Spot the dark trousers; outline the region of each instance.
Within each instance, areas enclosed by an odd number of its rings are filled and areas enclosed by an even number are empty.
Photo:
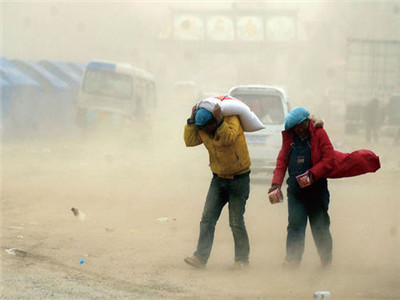
[[[211,182],[207,196],[200,224],[200,233],[198,241],[197,250],[193,254],[205,263],[208,261],[210,254],[214,238],[215,227],[224,206],[228,202],[229,212],[229,224],[231,228],[234,240],[235,250],[235,261],[242,261],[247,262],[249,258],[249,241],[244,219],[245,208],[246,202],[249,196],[250,182],[249,172],[235,177],[234,179],[226,179],[220,178],[214,175]]]
[[[301,190],[288,188],[288,208],[289,212],[287,232],[286,249],[286,260],[301,260],[304,251],[305,233],[307,224],[307,220],[309,220],[313,237],[320,257],[322,262],[329,262],[332,258],[332,239],[330,231],[330,218],[328,214],[329,198],[329,193],[326,178],[315,183],[311,186]]]

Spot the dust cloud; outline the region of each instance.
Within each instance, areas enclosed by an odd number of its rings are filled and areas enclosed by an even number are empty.
[[[400,172],[399,145],[393,144],[393,136],[381,133],[379,142],[366,142],[363,130],[356,135],[345,134],[344,116],[320,104],[328,87],[343,88],[345,76],[346,37],[394,40],[399,33],[400,6],[393,2],[274,2],[234,3],[225,1],[187,2],[110,2],[8,2],[1,3],[2,25],[2,57],[37,61],[43,59],[84,62],[94,59],[103,59],[129,62],[154,74],[157,87],[157,106],[150,111],[151,128],[136,127],[121,131],[101,131],[88,136],[75,127],[61,134],[54,135],[3,136],[2,148],[1,247],[1,291],[3,299],[87,299],[110,298],[133,299],[312,299],[314,291],[330,291],[333,299],[400,299],[400,261],[398,184]],[[225,208],[218,222],[211,256],[206,270],[192,270],[182,259],[194,252],[197,241],[201,214],[211,175],[208,165],[208,155],[204,147],[186,148],[183,141],[183,127],[199,94],[211,92],[226,93],[230,87],[240,84],[261,84],[282,86],[286,89],[291,105],[304,105],[325,119],[325,127],[336,149],[347,152],[363,148],[371,149],[380,156],[382,168],[373,174],[329,181],[331,228],[334,249],[332,268],[323,271],[308,227],[306,235],[306,247],[301,268],[295,271],[283,270],[287,219],[287,203],[272,205],[266,200],[270,177],[252,174],[251,192],[245,217],[250,240],[250,268],[239,272],[231,270],[234,248]],[[279,40],[250,43],[212,43],[174,39],[161,33],[171,29],[173,13],[194,12],[203,17],[213,11],[229,14],[233,10],[246,12],[265,11],[270,17],[283,12],[296,18],[296,36],[288,41]],[[187,99],[176,94],[174,83],[181,80],[194,81],[196,89]],[[19,248],[26,250],[27,257],[11,256],[4,249]],[[74,206],[86,214],[85,221],[78,220],[70,210]]]

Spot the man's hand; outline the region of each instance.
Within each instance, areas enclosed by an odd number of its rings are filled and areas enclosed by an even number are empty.
[[[268,191],[268,193],[270,193],[275,190],[281,187],[279,184],[272,184]]]
[[[220,104],[216,104],[212,112],[213,117],[216,119],[218,125],[222,119],[223,115],[222,117],[222,111],[220,106],[218,105]]]
[[[311,185],[312,184],[315,182],[314,177],[311,171],[308,171],[308,174]]]
[[[195,120],[195,117],[197,109],[197,104],[195,104],[192,108],[191,117],[190,115],[190,120],[193,121]]]

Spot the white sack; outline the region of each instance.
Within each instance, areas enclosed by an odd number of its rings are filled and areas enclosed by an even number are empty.
[[[222,100],[218,98],[214,97],[205,98],[198,103],[198,107],[202,107],[212,112],[217,103],[221,107],[222,115],[227,116],[237,115],[239,118],[245,132],[251,132],[260,130],[266,128],[256,115],[246,104],[238,99],[234,98],[230,96],[222,96]]]

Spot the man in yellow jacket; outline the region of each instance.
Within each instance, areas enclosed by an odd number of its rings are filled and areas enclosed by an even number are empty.
[[[240,269],[248,266],[249,258],[249,240],[244,220],[245,206],[249,196],[250,184],[250,158],[242,126],[237,116],[228,116],[223,118],[220,106],[217,104],[212,112],[202,108],[197,109],[195,105],[184,129],[184,140],[187,147],[191,147],[204,144],[209,153],[210,167],[213,175],[207,196],[200,224],[200,232],[196,251],[193,256],[185,258],[186,263],[197,268],[203,268],[207,263],[211,250],[214,238],[215,226],[226,203],[229,203],[229,222],[233,235],[235,247],[235,267]]]

